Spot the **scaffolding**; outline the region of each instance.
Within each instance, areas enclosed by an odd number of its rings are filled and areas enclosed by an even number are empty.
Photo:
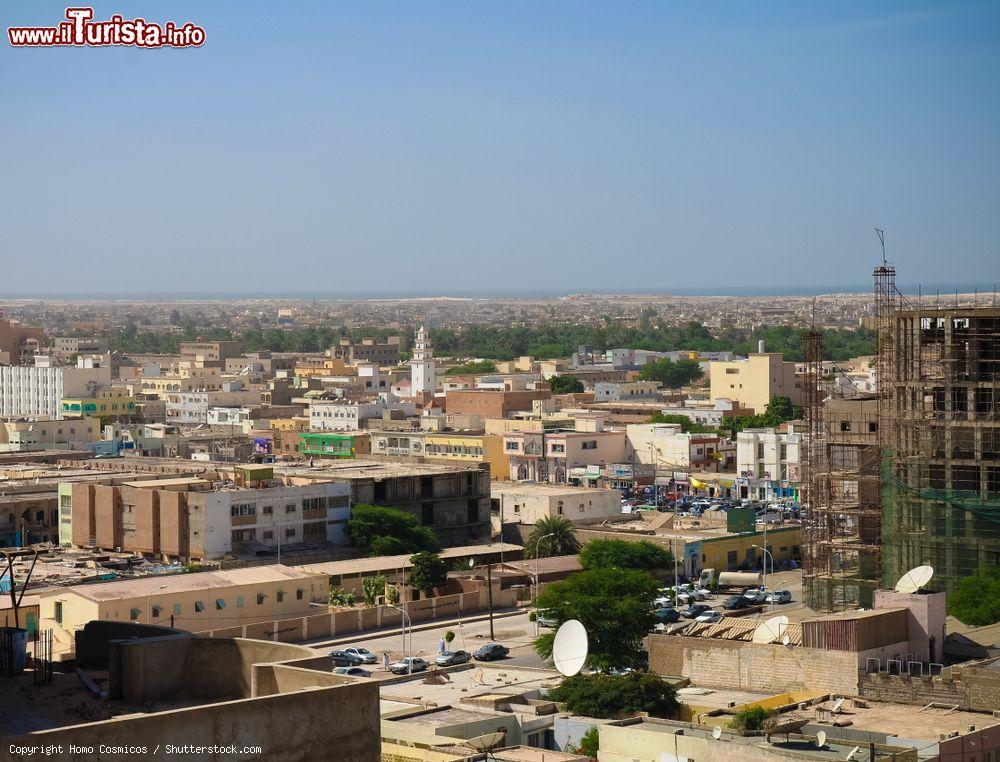
[[[891,372],[880,399],[884,404],[880,415],[884,544],[884,583],[891,584],[913,566],[928,564],[935,568],[934,587],[950,591],[957,580],[990,565],[1000,565],[1000,311],[996,308],[941,307],[939,302],[932,308],[898,309],[888,318],[885,362]]]

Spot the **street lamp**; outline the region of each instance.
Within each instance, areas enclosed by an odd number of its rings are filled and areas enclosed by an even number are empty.
[[[147,623],[152,624],[151,607],[151,598],[152,594],[161,590],[165,589],[169,586],[165,584],[158,587],[151,591],[147,596]]]
[[[408,614],[404,609],[396,605],[387,603],[386,605],[400,612],[403,617],[401,624],[403,644],[403,651],[407,659],[407,673],[412,675],[412,662],[410,659],[412,648],[412,623]],[[406,633],[408,623],[410,632],[410,648],[407,649]]]
[[[541,541],[549,537],[554,536],[555,532],[543,535],[536,540],[535,561],[535,598],[536,604],[535,615],[535,635],[538,636],[538,623],[537,618],[538,612],[537,605],[537,601],[539,594],[539,571],[538,567],[539,553],[539,549]]]
[[[774,563],[773,555],[766,548],[759,545],[753,544],[752,547],[760,549],[764,553],[763,568],[764,575],[763,576],[765,591],[767,590],[767,557],[771,556],[771,567],[773,573]],[[774,612],[774,595],[772,590],[771,597],[771,611]]]

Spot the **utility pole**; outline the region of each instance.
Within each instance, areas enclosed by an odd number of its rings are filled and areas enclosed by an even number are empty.
[[[488,602],[489,612],[490,640],[495,642],[494,627],[494,612],[492,586],[492,577],[491,575],[492,563],[487,563]]]

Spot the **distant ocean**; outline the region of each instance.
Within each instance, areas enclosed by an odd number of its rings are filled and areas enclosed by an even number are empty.
[[[45,299],[111,301],[151,300],[168,301],[202,301],[243,299],[334,300],[429,299],[439,298],[493,299],[554,299],[574,295],[606,295],[708,297],[714,296],[735,297],[803,297],[831,294],[872,293],[872,283],[796,286],[712,286],[689,287],[669,286],[639,290],[605,288],[585,289],[488,289],[419,291],[394,290],[345,292],[341,291],[299,291],[277,290],[269,292],[246,291],[214,292],[188,291],[156,292],[150,291],[33,293],[21,292],[0,292],[0,299]],[[921,287],[924,295],[955,293],[991,293],[997,288],[997,284],[951,283]],[[919,284],[898,284],[899,290],[907,294],[918,294]]]

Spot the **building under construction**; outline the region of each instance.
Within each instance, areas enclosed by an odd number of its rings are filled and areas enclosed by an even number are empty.
[[[894,269],[886,263],[875,270],[875,306],[877,393],[839,399],[821,371],[820,336],[812,331],[804,336],[807,363],[806,408],[809,437],[803,459],[807,508],[803,530],[804,590],[806,604],[820,611],[871,605],[874,588],[893,585],[908,569],[925,564],[935,567],[935,576],[928,588],[950,590],[956,581],[990,565],[1000,565],[1000,308],[911,305],[896,292]]]

